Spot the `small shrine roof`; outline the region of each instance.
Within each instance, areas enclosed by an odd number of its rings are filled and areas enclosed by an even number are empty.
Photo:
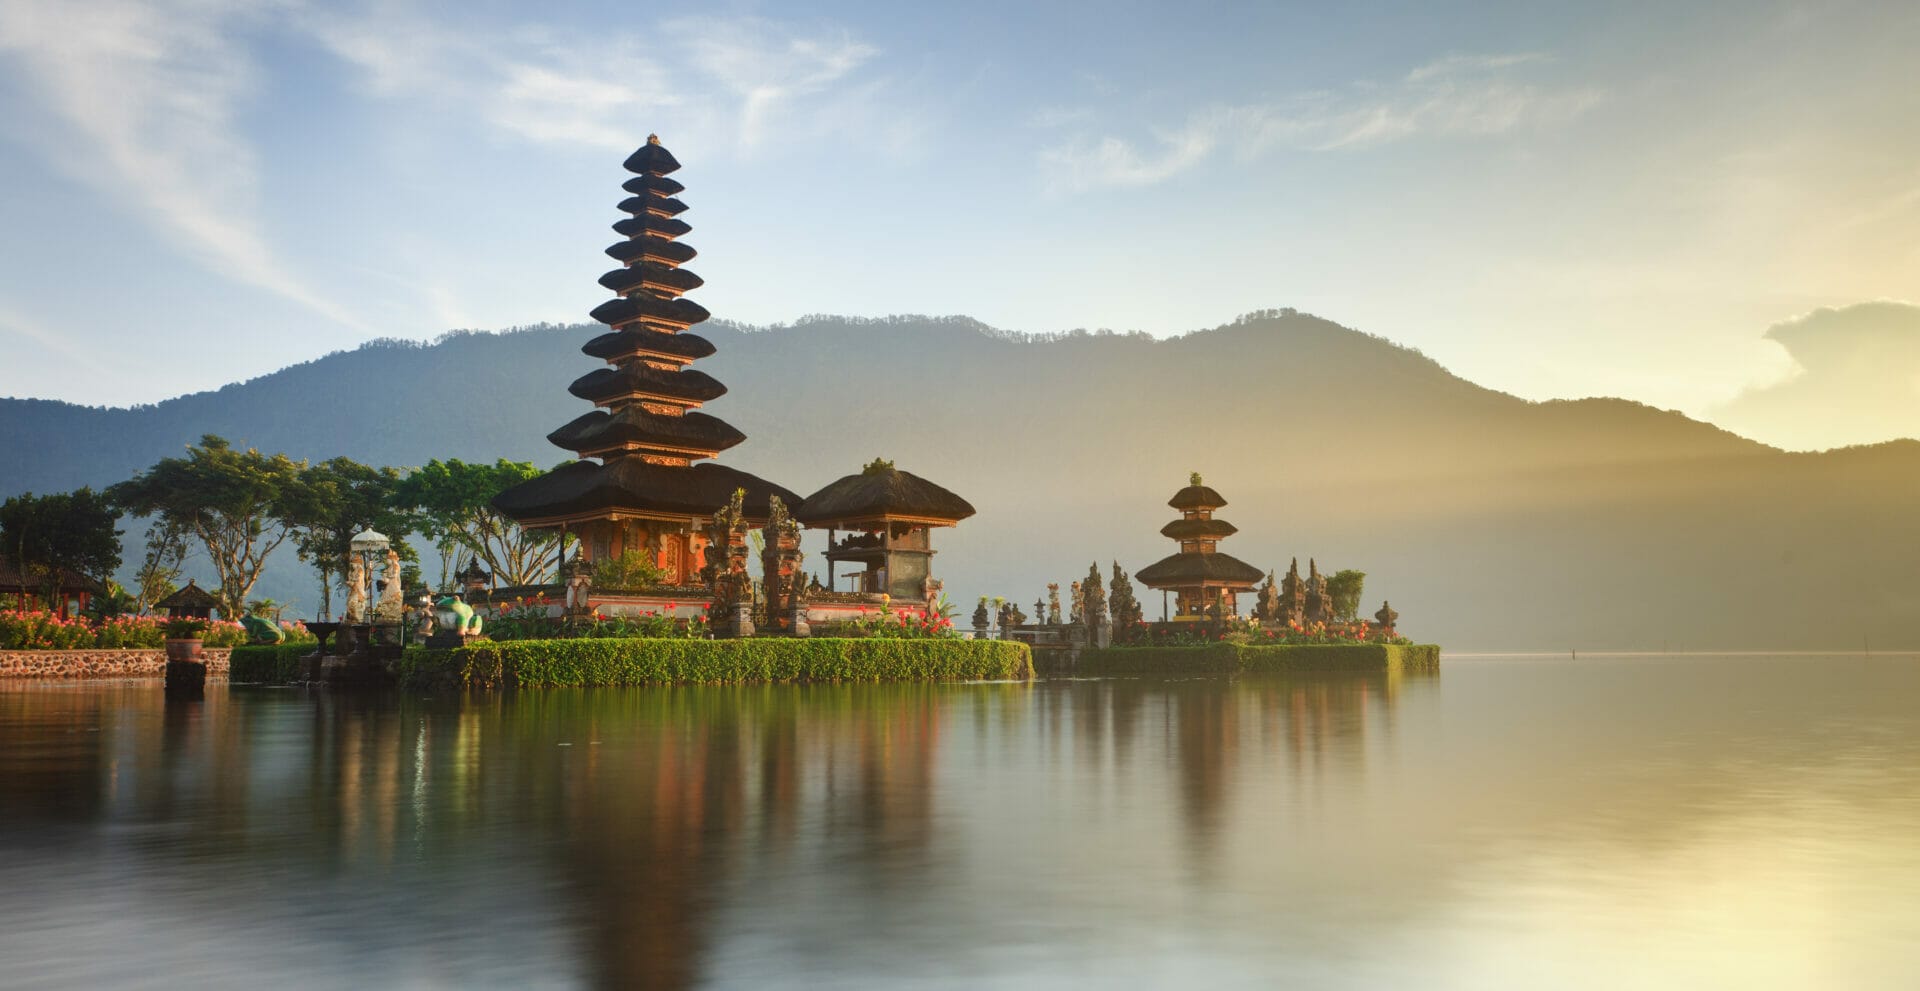
[[[45,582],[28,576],[9,558],[0,555],[0,588],[25,590],[44,590]],[[93,594],[101,594],[106,590],[97,582],[69,569],[60,569],[58,584],[61,591],[83,591]]]
[[[975,509],[964,499],[947,489],[909,472],[889,467],[874,468],[836,480],[806,498],[794,513],[794,518],[810,526],[826,526],[836,522],[879,519],[888,517],[936,520],[950,524],[975,514]]]
[[[197,585],[191,578],[187,585],[154,603],[153,608],[172,610],[181,609],[222,609],[222,603],[214,596]]]

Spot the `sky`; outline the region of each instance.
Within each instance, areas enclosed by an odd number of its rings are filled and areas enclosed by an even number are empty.
[[[1618,395],[1726,423],[1784,447],[1852,443],[1920,433],[1920,307],[1920,256],[1920,5],[1900,3],[1540,4],[576,4],[9,0],[0,6],[0,350],[0,394],[122,406],[220,386],[379,337],[430,339],[449,329],[582,321],[598,302],[625,154],[656,132],[682,162],[702,304],[724,319],[767,325],[809,315],[964,314],[1012,331],[1196,331],[1256,309],[1294,307],[1419,349],[1470,380],[1528,398]],[[1842,360],[1830,352],[1865,334],[1882,360]],[[1835,394],[1873,396],[1829,417],[1810,399]]]

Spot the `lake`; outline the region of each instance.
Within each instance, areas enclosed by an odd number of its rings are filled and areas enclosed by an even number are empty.
[[[165,703],[158,683],[0,683],[0,987],[825,987],[1912,988],[1920,971],[1920,659],[1855,655],[1447,657],[1437,677],[1316,676],[559,691],[435,698],[334,696],[300,689],[211,685],[204,703]]]

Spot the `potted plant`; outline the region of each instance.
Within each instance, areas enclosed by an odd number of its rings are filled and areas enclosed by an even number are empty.
[[[207,620],[183,617],[167,619],[164,625],[166,654],[169,662],[202,662],[203,645],[202,637],[208,626]]]

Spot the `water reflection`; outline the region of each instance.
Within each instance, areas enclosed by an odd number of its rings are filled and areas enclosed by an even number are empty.
[[[0,701],[0,845],[0,956],[22,986],[127,983],[150,973],[197,972],[216,985],[296,973],[307,986],[583,984],[606,987],[1005,980],[1026,984],[1264,984],[1286,973],[1321,987],[1397,983],[1416,959],[1432,973],[1476,973],[1457,954],[1502,951],[1488,920],[1512,934],[1544,921],[1588,930],[1580,950],[1605,957],[1616,881],[1591,866],[1641,878],[1650,848],[1684,881],[1678,854],[1727,865],[1749,856],[1796,865],[1800,896],[1836,897],[1805,847],[1770,850],[1768,829],[1804,836],[1818,821],[1898,874],[1884,838],[1920,825],[1912,768],[1887,757],[1920,755],[1914,717],[1887,702],[1893,668],[1810,697],[1805,668],[1768,669],[1777,682],[1728,707],[1727,665],[1637,672],[1616,665],[1451,670],[1446,679],[1349,676],[1067,680],[1027,684],[798,686],[535,692],[465,697],[378,697],[215,686],[202,703],[166,703],[155,685],[5,686]],[[21,932],[142,947],[138,956],[51,957]],[[1876,887],[1867,902],[1910,923],[1920,912]]]

